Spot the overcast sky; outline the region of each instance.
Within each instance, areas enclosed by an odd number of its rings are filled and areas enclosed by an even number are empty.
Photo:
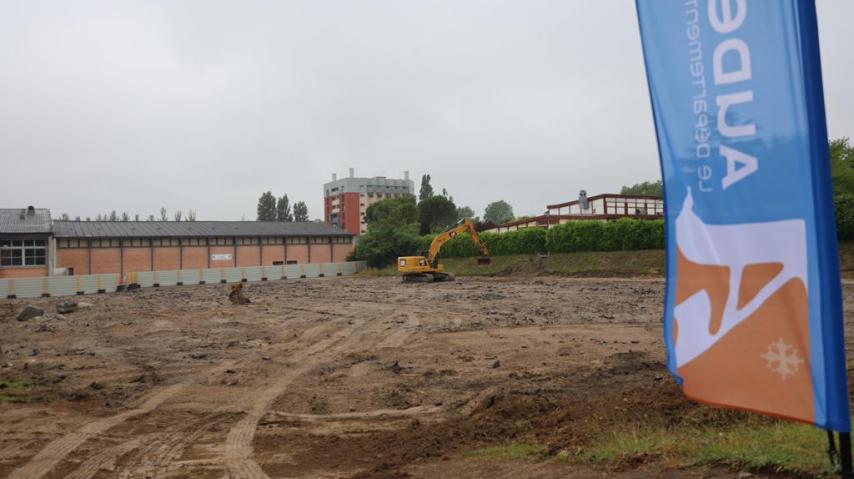
[[[458,205],[472,206],[480,216],[487,203],[501,198],[512,204],[517,215],[542,213],[546,204],[574,199],[581,188],[592,194],[618,191],[622,185],[659,178],[658,161],[633,1],[400,1],[72,1],[0,0],[0,207],[38,206],[85,217],[115,209],[144,217],[160,209],[196,209],[199,219],[254,219],[257,196],[267,190],[307,202],[311,218],[322,218],[322,183],[354,166],[358,176],[399,176],[408,169],[418,185],[422,173],[431,173],[435,190],[447,189]],[[854,136],[854,31],[854,1],[818,0],[828,122],[831,136]]]

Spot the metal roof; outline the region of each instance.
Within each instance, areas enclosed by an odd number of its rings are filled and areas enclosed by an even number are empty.
[[[101,221],[54,221],[54,237],[92,238],[101,237],[109,238],[124,237],[220,237],[295,236],[353,236],[352,234],[330,224],[313,222],[264,222],[242,221],[150,221],[107,222]]]
[[[0,233],[51,233],[51,219],[49,209],[28,207],[29,208],[0,208]]]
[[[651,195],[633,195],[615,194],[606,193],[587,197],[587,201],[592,201],[604,198],[609,199],[632,199],[659,200],[663,201],[663,197]],[[578,204],[580,200],[572,200],[564,203],[549,205],[547,205],[547,209],[554,209],[561,208]]]

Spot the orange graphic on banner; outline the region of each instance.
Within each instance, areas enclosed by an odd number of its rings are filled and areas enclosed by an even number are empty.
[[[809,355],[807,293],[800,279],[791,279],[778,289],[752,314],[738,324],[702,354],[677,369],[684,381],[683,392],[690,398],[708,403],[764,412],[811,423],[814,417]],[[722,315],[723,307],[715,307],[726,302],[729,289],[727,268],[715,265],[708,266],[690,262],[679,250],[677,265],[677,284],[676,295],[678,304],[700,290],[705,290],[710,297],[713,314]],[[782,265],[771,263],[746,266],[739,290],[739,306],[743,306],[761,289],[782,270]],[[710,322],[710,333],[714,334],[721,323],[723,317],[713,317]],[[677,330],[675,341],[679,341]]]
[[[814,401],[810,355],[805,224],[803,220],[784,220],[759,223],[725,224],[707,224],[695,213],[692,194],[689,190],[676,221],[676,284],[672,326],[674,363],[678,374],[683,380],[683,392],[693,399],[707,403],[755,411],[807,422],[814,422]]]

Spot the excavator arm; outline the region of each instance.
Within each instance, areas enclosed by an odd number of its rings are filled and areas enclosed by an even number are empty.
[[[443,245],[461,233],[468,232],[471,239],[484,255],[477,258],[477,264],[490,264],[489,250],[486,244],[482,242],[473,224],[468,218],[464,218],[452,227],[436,236],[431,243],[428,251],[416,256],[405,256],[397,258],[398,270],[402,275],[405,282],[454,281],[454,275],[444,271],[444,267],[439,261],[440,251]]]
[[[489,253],[488,246],[480,240],[473,223],[467,218],[463,218],[454,226],[436,236],[431,243],[427,256],[428,262],[434,267],[438,266],[439,253],[442,246],[459,234],[464,232],[468,232],[474,244],[480,249],[482,256],[478,258],[478,263],[483,264],[488,263]]]

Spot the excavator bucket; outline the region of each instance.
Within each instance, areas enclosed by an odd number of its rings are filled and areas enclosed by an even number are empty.
[[[477,264],[480,265],[490,265],[491,263],[491,257],[487,256],[481,256],[477,257]]]

